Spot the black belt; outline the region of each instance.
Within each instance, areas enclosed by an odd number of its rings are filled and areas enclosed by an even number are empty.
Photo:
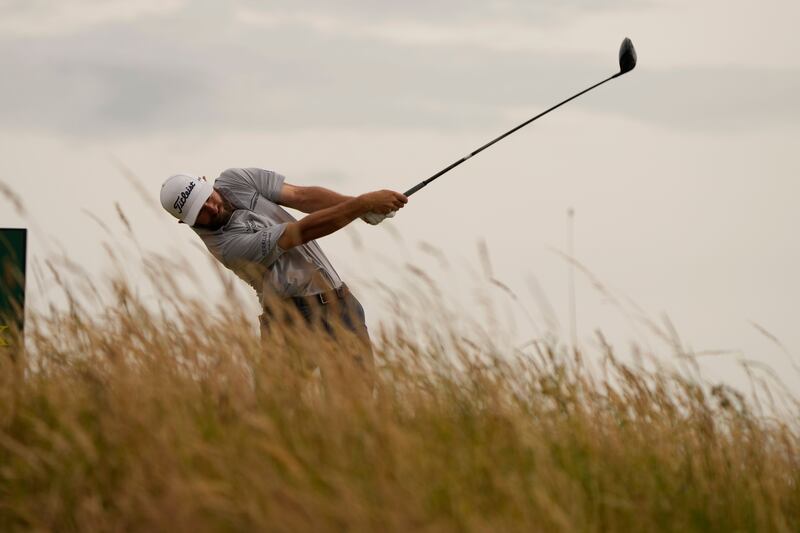
[[[290,298],[296,303],[308,303],[309,301],[313,301],[322,305],[325,305],[337,299],[342,300],[350,293],[348,288],[344,283],[338,288],[327,291],[305,296],[295,297]]]

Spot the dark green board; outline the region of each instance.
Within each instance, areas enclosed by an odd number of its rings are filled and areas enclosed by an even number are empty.
[[[14,330],[22,332],[24,323],[25,284],[27,229],[8,229],[0,228],[0,349],[8,347],[14,342]]]

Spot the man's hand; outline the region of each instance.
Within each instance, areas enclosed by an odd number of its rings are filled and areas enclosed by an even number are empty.
[[[359,198],[367,208],[367,213],[374,213],[386,215],[403,207],[408,202],[408,198],[401,193],[389,190],[381,190],[360,195]]]
[[[367,223],[375,226],[387,218],[393,218],[397,211],[392,211],[385,215],[372,212],[364,214],[360,218]]]
[[[364,194],[359,197],[369,206],[370,211],[359,217],[370,225],[377,225],[385,219],[393,217],[396,213],[398,209],[402,208],[409,200],[406,196],[398,192],[387,190],[382,190]]]

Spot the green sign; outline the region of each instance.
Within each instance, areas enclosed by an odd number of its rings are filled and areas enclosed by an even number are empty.
[[[11,346],[15,337],[15,331],[22,332],[24,324],[25,278],[27,233],[27,229],[6,229],[0,228],[0,348]]]

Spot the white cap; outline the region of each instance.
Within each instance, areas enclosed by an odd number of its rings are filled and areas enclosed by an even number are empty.
[[[178,219],[191,226],[195,223],[198,213],[213,191],[213,186],[204,179],[194,176],[179,174],[170,177],[163,183],[160,195],[161,203],[165,210]]]

